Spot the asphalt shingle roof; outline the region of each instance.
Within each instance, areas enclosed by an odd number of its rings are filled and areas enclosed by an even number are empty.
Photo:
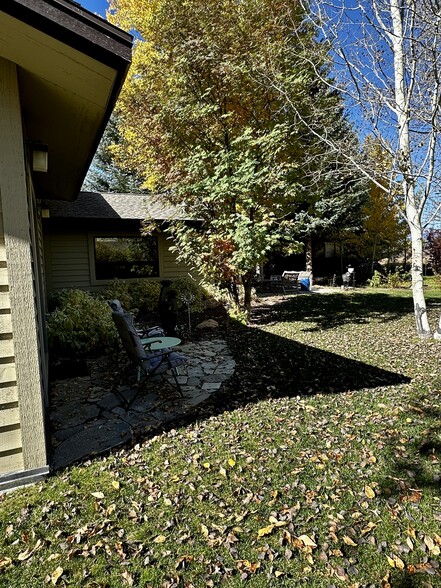
[[[189,218],[179,208],[166,202],[157,194],[124,194],[89,192],[80,192],[76,200],[70,202],[53,200],[45,203],[45,207],[49,209],[51,218],[76,218],[115,219],[119,218],[136,220],[140,219],[169,220],[174,219],[185,220]]]

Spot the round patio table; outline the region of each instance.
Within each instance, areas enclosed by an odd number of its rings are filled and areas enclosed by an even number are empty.
[[[142,338],[141,341],[144,346],[147,345],[149,349],[153,351],[162,349],[166,348],[170,348],[178,346],[181,342],[181,339],[174,337],[161,337],[163,336],[158,337],[154,337],[146,338]]]

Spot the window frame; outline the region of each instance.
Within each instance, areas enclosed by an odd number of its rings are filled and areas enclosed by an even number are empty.
[[[162,271],[162,251],[160,245],[159,234],[154,234],[146,238],[155,239],[157,251],[157,262],[158,276],[142,276],[130,278],[122,278],[115,276],[112,278],[98,278],[96,270],[96,261],[95,244],[97,238],[112,238],[116,239],[120,238],[133,239],[143,239],[142,235],[136,232],[132,233],[127,231],[94,231],[88,233],[89,253],[90,277],[91,285],[96,285],[98,286],[111,284],[114,279],[119,279],[130,283],[142,280],[157,281],[161,279]]]

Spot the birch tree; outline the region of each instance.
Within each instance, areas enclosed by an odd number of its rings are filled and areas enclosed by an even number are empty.
[[[440,210],[441,168],[441,154],[439,142],[441,95],[441,5],[434,0],[313,0],[310,5],[312,17],[321,31],[322,39],[328,42],[334,65],[334,77],[331,82],[322,78],[319,70],[316,75],[339,90],[345,98],[347,110],[358,126],[360,136],[372,135],[389,155],[391,164],[385,173],[379,174],[367,156],[363,161],[349,152],[341,154],[380,189],[391,195],[398,210],[407,223],[410,232],[412,252],[411,263],[412,285],[417,334],[423,338],[432,336],[428,318],[423,286],[423,231]],[[296,111],[282,80],[271,74],[267,80],[284,95],[288,105]],[[318,138],[332,149],[339,149],[330,136],[315,128],[304,118],[304,122]],[[441,339],[441,318],[433,334],[435,338]]]

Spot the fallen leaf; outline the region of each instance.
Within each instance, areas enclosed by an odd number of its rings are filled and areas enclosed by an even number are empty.
[[[165,542],[166,540],[166,536],[162,535],[158,535],[153,541],[155,543],[161,544]]]
[[[378,525],[374,524],[376,523],[370,522],[362,529],[361,534],[361,536],[363,536],[367,534],[371,531]]]
[[[232,467],[234,467],[236,465],[236,461],[234,459],[230,458],[229,460],[228,458],[228,464]]]
[[[365,494],[368,498],[372,499],[375,497],[375,493],[373,489],[370,486],[366,485],[364,489]]]
[[[102,492],[92,492],[91,495],[98,499],[104,499],[105,496],[104,495]]]
[[[302,535],[297,538],[301,541],[302,541],[305,546],[310,546],[308,547],[316,548],[317,547],[316,543],[308,536],[306,535]]]
[[[120,484],[119,481],[114,480],[113,482],[112,480],[112,487],[117,490],[121,489],[120,488]]]
[[[434,549],[435,545],[435,544],[431,537],[427,535],[425,535],[424,538],[424,542],[430,552]]]
[[[201,530],[204,537],[207,538],[209,535],[209,531],[205,524],[201,524]]]
[[[12,562],[11,558],[7,557],[3,559],[0,559],[0,570],[12,564]]]
[[[57,567],[51,575],[51,583],[55,586],[62,575],[64,571],[62,567],[60,566],[58,567]]]
[[[271,534],[273,530],[275,527],[275,525],[271,524],[271,525],[264,527],[258,530],[258,538]]]
[[[21,561],[25,561],[26,560],[32,556],[36,550],[40,548],[42,544],[41,540],[39,539],[36,544],[32,549],[28,549],[18,555],[18,559]]]
[[[357,544],[348,536],[343,536],[343,541],[346,545],[351,546],[355,546],[356,548]]]

